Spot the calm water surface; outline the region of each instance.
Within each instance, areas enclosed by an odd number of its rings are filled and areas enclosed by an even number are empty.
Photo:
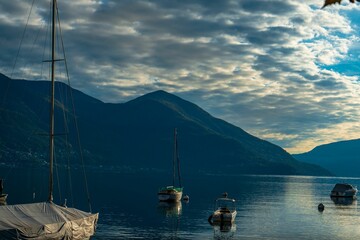
[[[360,239],[360,213],[357,207],[357,201],[343,202],[345,201],[335,202],[330,199],[329,194],[334,184],[338,182],[347,182],[360,186],[360,179],[348,178],[331,178],[284,176],[217,176],[185,177],[185,193],[191,197],[189,203],[180,203],[176,205],[158,204],[156,193],[158,188],[165,180],[158,177],[144,176],[119,176],[113,175],[120,183],[110,186],[116,193],[110,201],[102,203],[100,211],[101,215],[95,239],[237,239]],[[237,200],[237,216],[235,224],[221,229],[210,225],[207,220],[214,207],[214,201],[218,195],[224,191]],[[317,209],[318,203],[322,203],[326,206],[324,212],[320,213]]]
[[[360,187],[360,178],[335,178],[288,176],[252,176],[248,175],[230,176],[211,175],[203,176],[183,176],[184,193],[190,196],[190,202],[170,205],[166,204],[160,204],[157,199],[157,191],[159,187],[171,184],[171,176],[162,174],[126,174],[113,172],[99,173],[93,172],[88,175],[93,210],[100,213],[96,235],[91,239],[212,239],[294,239],[360,239],[360,212],[357,206],[357,200],[346,202],[333,202],[328,195],[336,182],[347,182]],[[47,172],[36,173],[32,172],[25,173],[13,172],[6,179],[5,191],[9,193],[8,204],[32,202],[33,192],[36,192],[36,201],[47,199]],[[207,220],[214,208],[214,200],[225,191],[233,198],[237,199],[237,217],[235,223],[231,226],[226,226],[222,229],[210,225]],[[326,206],[324,212],[320,213],[317,209],[318,203],[322,203]],[[80,196],[81,188],[74,185],[76,197]],[[88,209],[75,204],[79,209]],[[0,176],[6,174],[0,170]],[[37,181],[36,187],[31,183]]]

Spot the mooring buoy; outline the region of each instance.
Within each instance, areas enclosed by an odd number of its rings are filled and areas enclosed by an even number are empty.
[[[321,203],[318,205],[318,211],[320,211],[320,212],[324,211],[325,206]]]

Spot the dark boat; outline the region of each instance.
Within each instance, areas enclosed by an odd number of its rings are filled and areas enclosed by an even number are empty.
[[[337,183],[332,190],[330,194],[330,197],[334,198],[356,198],[357,191],[358,191],[356,187],[351,185],[352,184],[344,183]]]

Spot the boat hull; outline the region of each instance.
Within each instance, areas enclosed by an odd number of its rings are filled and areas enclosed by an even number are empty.
[[[214,224],[219,223],[233,223],[235,220],[237,213],[236,211],[228,212],[223,212],[219,210],[218,210],[214,212],[212,216],[212,221]]]
[[[332,190],[330,194],[330,197],[335,198],[351,198],[355,199],[358,191],[356,187],[346,183],[337,183]]]
[[[227,194],[224,194],[223,197],[216,199],[215,204],[215,210],[212,215],[209,216],[208,220],[211,225],[215,225],[220,224],[220,225],[227,224],[232,224],[235,220],[237,214],[236,207],[235,199],[229,198],[228,199]]]
[[[160,192],[159,191],[158,196],[159,201],[166,202],[179,202],[181,200],[182,196],[182,192]]]
[[[351,198],[355,199],[356,197],[356,195],[357,191],[344,191],[346,192],[338,191],[332,191],[330,195],[330,197],[335,198]]]

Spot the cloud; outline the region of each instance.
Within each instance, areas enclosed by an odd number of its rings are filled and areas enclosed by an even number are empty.
[[[232,1],[187,0],[161,1],[111,1],[107,0],[97,1],[84,0],[75,2],[69,0],[59,2],[61,23],[72,86],[106,102],[124,102],[149,92],[160,89],[171,92],[197,104],[213,115],[230,122],[257,136],[271,141],[294,153],[309,150],[317,144],[355,137],[359,129],[357,122],[360,116],[359,75],[359,39],[357,35],[359,15],[353,3],[321,10],[322,2],[311,0],[304,1],[256,0]],[[22,1],[0,1],[1,56],[0,61],[0,71],[7,74],[11,71],[18,48],[19,37],[23,31],[30,5]],[[37,29],[47,30],[46,24],[49,20],[47,2],[35,7],[17,64],[17,71],[14,77],[26,78],[21,69],[40,79],[34,66],[34,59],[42,59],[46,39],[40,38]],[[337,135],[332,134],[335,127],[340,128]]]

